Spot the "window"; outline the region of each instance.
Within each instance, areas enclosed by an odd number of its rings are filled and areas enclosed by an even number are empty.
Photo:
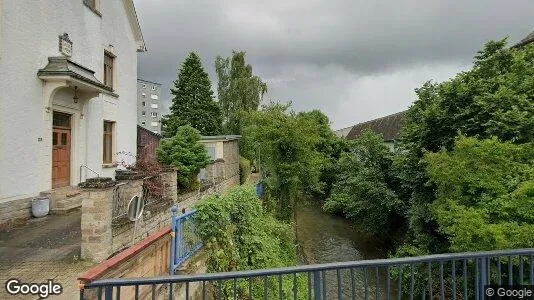
[[[142,121],[141,123],[142,125],[146,125],[146,121]]]
[[[104,121],[103,134],[103,163],[106,164],[110,164],[112,163],[113,139],[113,127],[114,123],[109,121]]]
[[[108,52],[106,51],[105,50],[104,57],[104,84],[109,87],[113,89],[113,70],[114,56]]]
[[[152,132],[154,132],[154,133],[158,134],[160,133],[156,130]]]
[[[157,87],[153,85],[152,88],[152,90],[155,90],[156,88]]]
[[[158,126],[158,122],[151,122],[151,126],[156,127]]]
[[[146,102],[144,100],[142,103],[143,108],[144,107],[146,106]]]
[[[144,111],[142,111],[142,116],[146,116],[146,112]]]
[[[158,99],[158,96],[154,94],[152,94],[151,97],[151,99],[156,100]]]
[[[158,108],[158,104],[151,104],[151,108],[157,109]]]
[[[158,113],[154,112],[152,112],[151,115],[154,119],[155,118],[158,116]]]
[[[146,84],[142,84],[142,88],[145,89],[146,88]],[[143,95],[145,95],[144,92]]]
[[[207,147],[206,148],[209,155],[212,160],[215,160],[215,155],[216,151],[215,153],[215,147],[209,146]]]
[[[146,96],[146,94],[144,93],[142,93],[142,97],[145,98]]]

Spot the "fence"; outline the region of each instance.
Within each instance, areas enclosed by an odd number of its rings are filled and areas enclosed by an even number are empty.
[[[181,215],[177,217],[177,207],[173,206],[171,210],[172,214],[171,232],[172,236],[170,266],[170,275],[175,274],[177,268],[190,258],[202,248],[202,243],[195,231],[195,226],[194,219],[196,214],[196,210],[185,212]]]
[[[113,192],[113,220],[117,220],[127,217],[128,205],[132,196],[142,193],[142,199],[145,205],[150,205],[158,202],[165,198],[165,190],[163,184],[163,179],[162,174],[148,177],[142,179],[142,183],[140,188],[136,185],[139,185],[139,180],[134,180],[122,181],[115,185]]]
[[[483,287],[490,284],[507,284],[511,285],[534,284],[534,249],[518,249],[512,250],[435,255],[389,259],[356,261],[280,268],[195,275],[179,275],[149,278],[112,279],[96,281],[85,285],[85,289],[97,289],[98,299],[120,299],[121,292],[129,289],[132,296],[137,300],[140,296],[140,288],[147,292],[143,296],[160,297],[154,293],[163,285],[165,288],[169,299],[175,299],[173,294],[176,287],[185,288],[185,298],[220,299],[379,299],[484,299],[484,294],[490,290]],[[192,285],[199,287],[197,292],[193,295]],[[80,294],[83,300],[83,288]]]

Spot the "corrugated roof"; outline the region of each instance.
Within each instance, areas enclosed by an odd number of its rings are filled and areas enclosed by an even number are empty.
[[[400,133],[406,111],[401,112],[379,118],[362,123],[354,125],[346,137],[348,139],[356,139],[367,129],[372,131],[383,135],[384,141],[391,141],[396,140],[400,138]]]
[[[534,42],[534,31],[532,31],[532,32],[519,42],[512,47],[521,47],[527,44]]]

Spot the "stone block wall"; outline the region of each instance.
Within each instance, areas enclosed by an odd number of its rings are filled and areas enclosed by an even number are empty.
[[[223,143],[224,162],[225,166],[224,169],[225,179],[229,179],[235,176],[239,176],[239,140],[228,141]]]
[[[162,173],[166,198],[145,206],[142,217],[137,221],[137,225],[126,218],[113,219],[114,192],[116,188],[120,189],[121,198],[128,200],[134,195],[139,195],[142,190],[142,179],[130,180],[126,182],[120,182],[115,186],[99,189],[86,189],[87,195],[82,203],[82,218],[81,222],[82,240],[82,258],[97,262],[101,262],[114,254],[124,251],[157,232],[171,225],[171,214],[170,209],[175,204],[179,210],[185,209],[190,210],[204,196],[218,192],[222,192],[235,185],[239,184],[239,178],[238,174],[201,193],[195,192],[181,195],[177,195],[177,176],[175,171]]]
[[[20,199],[2,202],[0,204],[0,231],[10,230],[14,226],[25,224],[32,216],[31,211],[31,202],[32,198],[28,198],[24,199]]]
[[[86,189],[87,195],[82,201],[81,228],[82,239],[81,244],[81,257],[95,262],[99,262],[108,258],[112,253],[111,249],[112,241],[111,227],[113,207],[113,193],[114,187]]]

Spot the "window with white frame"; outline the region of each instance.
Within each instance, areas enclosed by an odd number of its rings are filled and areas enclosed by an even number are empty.
[[[141,123],[142,125],[146,125],[146,121],[142,121]]]
[[[152,111],[151,116],[154,118],[158,117],[158,113],[157,112],[153,112]]]
[[[142,101],[142,106],[145,107],[146,106],[146,102],[144,101]]]
[[[156,127],[158,126],[158,122],[151,122],[151,126]]]
[[[142,116],[146,116],[146,112],[144,111],[142,111]]]
[[[142,93],[142,97],[145,98],[146,96],[146,94],[144,93]]]
[[[158,99],[158,96],[154,94],[151,94],[151,99],[156,100]]]
[[[155,90],[156,88],[157,87],[153,85],[152,88],[152,90]]]
[[[151,104],[151,108],[157,109],[158,108],[158,104]]]
[[[146,88],[146,84],[142,84],[142,88],[145,89]]]

